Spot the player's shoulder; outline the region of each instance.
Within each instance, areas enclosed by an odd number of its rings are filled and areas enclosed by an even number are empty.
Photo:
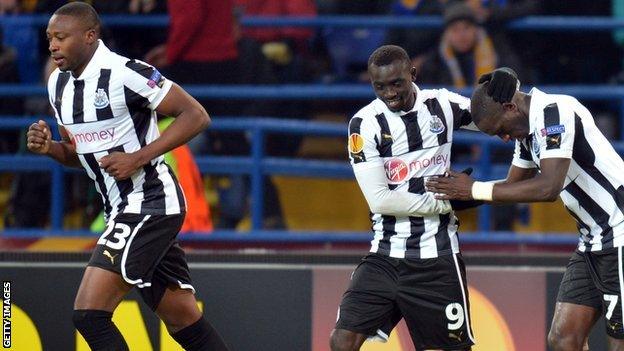
[[[57,82],[62,71],[57,67],[52,72],[48,77],[47,84],[48,91],[49,93],[53,93],[54,92],[56,88],[55,89],[56,82]]]
[[[448,100],[454,93],[444,88],[441,88],[437,89],[423,89],[419,90],[420,97],[419,100],[424,102],[425,101],[433,99],[444,100]]]
[[[355,123],[362,126],[370,125],[370,122],[376,119],[377,116],[383,113],[383,107],[379,104],[384,104],[379,99],[375,99],[365,106],[356,112],[351,118],[349,124],[351,125]]]

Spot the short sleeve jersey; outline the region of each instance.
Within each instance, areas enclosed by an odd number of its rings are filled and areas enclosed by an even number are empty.
[[[79,77],[75,77],[69,72],[63,72],[56,68],[48,80],[48,94],[58,125],[65,129],[75,147],[81,163],[90,178],[94,181],[97,191],[101,194],[107,219],[119,213],[152,214],[177,214],[185,211],[185,199],[177,180],[162,156],[153,159],[127,180],[116,180],[99,167],[99,158],[114,152],[132,153],[147,145],[159,137],[155,110],[167,94],[172,85],[171,81],[162,76],[155,68],[141,61],[128,59],[109,50],[101,40],[93,56]]]
[[[575,218],[580,234],[578,249],[582,251],[599,251],[603,249],[622,246],[624,241],[624,162],[597,127],[589,110],[573,97],[564,95],[546,94],[533,87],[530,93],[531,97],[529,117],[530,135],[522,141],[516,141],[512,164],[521,168],[540,168],[542,160],[550,158],[563,158],[570,159],[570,164],[560,196],[571,215]]]

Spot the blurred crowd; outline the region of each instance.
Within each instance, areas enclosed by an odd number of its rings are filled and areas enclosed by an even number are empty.
[[[142,59],[158,68],[164,75],[181,84],[253,84],[367,82],[366,64],[369,54],[381,44],[395,44],[406,48],[418,73],[416,83],[424,85],[460,88],[474,85],[480,75],[502,65],[516,69],[524,86],[548,84],[619,84],[624,78],[621,47],[624,43],[624,33],[569,31],[563,32],[511,31],[505,26],[509,21],[526,16],[539,15],[624,16],[624,0],[590,2],[578,0],[561,1],[549,0],[268,0],[88,0],[100,14],[169,14],[169,28],[121,26],[103,28],[103,39],[110,48],[125,56]],[[16,26],[0,20],[0,83],[43,83],[51,69],[43,27]],[[239,20],[244,16],[314,16],[319,15],[341,15],[442,16],[444,25],[436,29],[410,28],[338,28],[242,27]],[[264,116],[309,119],[337,112],[345,123],[361,102],[259,101],[204,100],[200,100],[212,116]],[[47,213],[48,197],[39,194],[49,191],[49,182],[23,172],[10,180],[10,199],[5,210],[4,226],[45,226],[49,218],[29,216],[29,212]],[[211,179],[218,197],[217,228],[235,228],[248,211],[249,180],[245,176]],[[241,155],[250,153],[248,136],[243,133],[221,133],[207,132],[189,143],[193,154]],[[88,182],[78,177],[71,180],[71,190],[67,200],[67,210],[80,209],[84,220],[76,226],[87,227],[100,211],[98,198]],[[0,0],[0,15],[49,14],[68,1],[59,0]],[[50,115],[47,99],[43,98],[1,98],[0,105],[2,115]],[[617,138],[619,105],[610,101],[590,106],[605,134],[611,138]],[[268,179],[265,184],[266,203],[265,228],[284,228],[278,196],[272,183]],[[268,138],[266,148],[270,156],[296,156],[301,140],[293,137],[283,138]],[[0,153],[25,153],[24,132],[1,130],[0,135]],[[477,158],[478,148],[456,151],[457,157]],[[495,155],[495,161],[507,161],[511,155]],[[501,224],[494,223],[494,227],[503,229],[508,220],[503,215]]]

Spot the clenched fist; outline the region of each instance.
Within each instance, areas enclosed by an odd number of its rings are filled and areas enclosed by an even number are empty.
[[[45,121],[40,120],[36,123],[31,124],[28,130],[27,135],[27,146],[30,151],[37,154],[46,154],[49,152],[52,141],[52,137],[50,129],[48,125]]]

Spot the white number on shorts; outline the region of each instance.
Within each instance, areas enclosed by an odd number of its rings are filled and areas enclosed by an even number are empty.
[[[131,233],[131,229],[127,224],[121,223],[116,223],[112,222],[100,237],[97,242],[98,245],[104,245],[110,248],[115,250],[119,250],[123,248],[126,243],[126,239]],[[113,238],[117,239],[116,241],[112,241],[110,237],[109,239],[106,238],[114,229]]]
[[[607,307],[606,319],[610,321],[613,312],[615,308],[618,301],[618,295],[614,295],[604,294],[603,297],[604,300],[609,302],[608,309]]]
[[[445,311],[447,319],[451,322],[447,325],[449,330],[457,330],[461,328],[464,322],[464,311],[462,305],[458,303],[452,303],[446,306]]]

